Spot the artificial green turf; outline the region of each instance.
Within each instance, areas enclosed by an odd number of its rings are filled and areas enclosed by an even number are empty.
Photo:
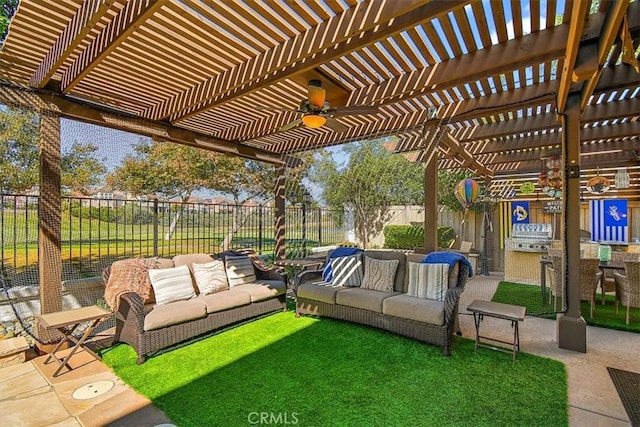
[[[563,363],[520,352],[514,364],[510,355],[486,349],[473,350],[473,341],[455,337],[451,358],[443,356],[442,349],[375,329],[329,319],[295,318],[292,311],[269,316],[150,358],[143,365],[136,365],[136,355],[129,345],[118,345],[103,352],[104,360],[125,382],[150,399],[178,426],[232,426],[253,425],[263,412],[271,424],[295,424],[301,426],[332,426],[537,425],[552,426],[568,424],[566,371]]]
[[[596,298],[594,318],[590,318],[590,303],[585,301],[581,302],[581,312],[588,325],[632,332],[640,333],[640,308],[631,308],[630,313],[630,322],[628,326],[626,323],[626,308],[620,304],[618,314],[615,313],[615,301],[613,295],[605,295],[605,305],[601,305],[601,298],[599,293]],[[555,318],[555,314],[548,314],[553,308],[553,302],[543,305],[539,286],[519,284],[515,283],[501,281],[491,301],[526,306],[528,314],[542,314],[544,317]],[[562,303],[558,302],[559,310]]]

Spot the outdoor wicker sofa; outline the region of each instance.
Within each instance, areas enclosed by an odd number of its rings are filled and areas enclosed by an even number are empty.
[[[458,330],[457,317],[459,300],[470,274],[470,265],[462,260],[458,261],[450,268],[442,290],[442,298],[434,299],[409,295],[409,270],[419,268],[416,264],[422,264],[426,254],[406,254],[402,252],[386,250],[364,250],[362,259],[393,260],[398,261],[393,282],[393,288],[382,291],[369,288],[364,289],[358,284],[350,286],[337,285],[322,279],[323,271],[331,260],[332,252],[328,253],[324,269],[303,271],[295,278],[296,302],[296,318],[303,314],[322,316],[349,321],[378,328],[442,347],[444,355],[450,355],[453,335]],[[363,262],[363,277],[366,276],[367,262]],[[416,269],[412,275],[417,276]]]
[[[250,258],[249,264],[254,270],[240,278],[230,266],[230,256],[234,257],[234,263],[247,257],[231,251],[221,254],[220,258],[225,264],[228,283],[228,288],[205,294],[198,287],[193,268],[193,264],[206,265],[215,261],[213,257],[207,254],[178,255],[170,259],[145,259],[154,262],[154,270],[168,269],[186,265],[189,269],[186,286],[193,286],[194,293],[193,297],[159,305],[153,288],[146,299],[138,292],[122,292],[117,296],[116,327],[114,342],[121,342],[131,345],[138,355],[137,364],[143,363],[149,354],[212,331],[268,313],[286,310],[286,284],[284,278],[277,270],[264,268],[256,257]],[[102,279],[108,284],[111,272],[107,269]]]

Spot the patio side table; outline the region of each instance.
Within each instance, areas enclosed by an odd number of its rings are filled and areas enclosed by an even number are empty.
[[[474,300],[466,309],[473,313],[476,332],[474,351],[475,352],[479,346],[505,352],[511,352],[513,360],[515,363],[517,353],[520,349],[519,332],[519,322],[524,320],[526,312],[526,307],[489,301],[479,300]],[[511,321],[514,332],[513,342],[501,340],[480,335],[480,324],[484,316],[507,320]],[[482,339],[511,345],[513,349],[509,350],[499,347],[497,347],[481,342]]]
[[[100,360],[100,356],[84,345],[85,340],[90,336],[96,326],[103,320],[113,315],[113,313],[107,310],[97,306],[90,306],[71,310],[44,314],[36,316],[40,323],[46,330],[56,329],[63,335],[63,339],[59,342],[45,360],[43,364],[47,364],[54,360],[60,365],[53,373],[53,377],[57,376],[63,367],[67,366],[69,372],[72,368],[68,363],[72,357],[78,350],[83,349],[97,359]],[[74,343],[68,355],[61,359],[56,356],[56,352],[68,341]],[[73,333],[81,324],[87,322],[92,322],[80,339],[76,338]]]

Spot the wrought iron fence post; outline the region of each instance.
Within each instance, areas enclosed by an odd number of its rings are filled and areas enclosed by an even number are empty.
[[[322,246],[322,208],[318,207],[318,246]]]
[[[158,200],[156,197],[153,201],[153,210],[154,214],[153,221],[153,256],[156,257],[158,256],[158,230],[159,226],[158,215],[159,211],[158,206]]]
[[[263,205],[259,205],[258,218],[258,253],[262,255],[263,247]]]

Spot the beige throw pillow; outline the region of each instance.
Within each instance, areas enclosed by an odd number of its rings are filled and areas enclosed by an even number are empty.
[[[255,271],[251,259],[247,256],[228,256],[225,261],[226,265],[226,271],[228,282],[230,287],[247,283],[251,283],[256,281]]]
[[[361,288],[390,293],[394,292],[394,284],[397,268],[399,264],[399,260],[383,260],[367,257],[365,255],[365,260],[364,277],[362,281]]]
[[[163,305],[176,301],[185,300],[195,297],[195,293],[189,268],[185,265],[182,266],[162,269],[149,269],[148,273],[155,296],[156,304]]]
[[[223,291],[229,289],[229,284],[227,278],[225,266],[222,260],[216,260],[206,263],[193,263],[192,265],[195,281],[201,295],[206,295]]]
[[[440,264],[422,263],[408,262],[409,279],[407,295],[415,297],[444,301],[448,285],[449,264]]]

